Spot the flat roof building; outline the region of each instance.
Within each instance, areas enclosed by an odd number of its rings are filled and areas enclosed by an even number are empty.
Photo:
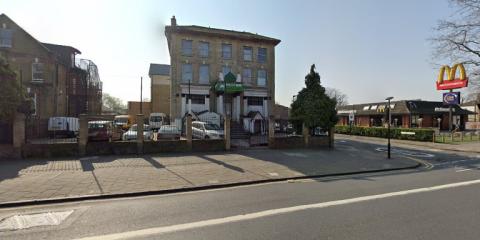
[[[419,127],[428,128],[440,128],[440,130],[449,130],[449,108],[441,102],[416,100],[403,100],[391,102],[391,123],[394,127],[413,128]],[[384,126],[388,121],[385,110],[387,105],[387,102],[379,102],[375,103],[370,103],[341,106],[337,108],[337,113],[339,117],[338,125],[350,125],[349,117],[352,113],[354,117],[352,124],[356,126]],[[452,122],[454,126],[458,126],[461,130],[465,128],[465,124],[468,120],[468,116],[471,112],[461,108],[456,104],[452,109],[453,120]]]

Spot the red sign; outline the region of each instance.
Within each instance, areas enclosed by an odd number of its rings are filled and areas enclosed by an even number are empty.
[[[437,90],[449,90],[461,88],[469,86],[468,85],[468,79],[463,64],[456,64],[451,68],[446,65],[441,67],[437,82],[436,83]],[[461,70],[460,71],[460,76],[458,79],[456,76],[457,69]],[[445,74],[447,75],[447,79],[444,79]]]
[[[443,81],[442,83],[437,82],[436,84],[437,90],[445,90],[456,89],[466,87],[468,86],[468,78],[463,80],[461,79],[456,79],[447,81]]]

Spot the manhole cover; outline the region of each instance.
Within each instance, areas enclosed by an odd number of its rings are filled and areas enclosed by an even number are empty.
[[[71,211],[54,212],[40,213],[34,214],[16,215],[5,218],[0,221],[0,231],[17,230],[24,229],[41,226],[47,226],[58,225],[62,223],[66,218],[74,212],[73,210],[69,210]]]

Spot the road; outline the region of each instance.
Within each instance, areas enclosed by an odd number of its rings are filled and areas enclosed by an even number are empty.
[[[324,178],[282,182],[186,193],[132,198],[127,198],[25,207],[0,210],[0,218],[46,212],[60,212],[73,211],[60,225],[35,227],[21,230],[5,230],[0,233],[0,239],[403,239],[479,239],[480,205],[480,157],[474,154],[396,149],[395,154],[403,154],[425,164],[422,168],[413,170],[330,178]],[[337,141],[337,148],[348,150],[365,149],[372,151],[382,151],[381,146],[351,141]]]

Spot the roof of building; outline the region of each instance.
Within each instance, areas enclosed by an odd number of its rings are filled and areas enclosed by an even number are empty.
[[[290,109],[289,107],[278,104],[275,104],[273,110],[273,114],[276,119],[289,119],[289,113]]]
[[[71,62],[71,55],[72,53],[77,54],[81,54],[81,52],[77,49],[73,47],[69,46],[53,44],[49,43],[40,43],[42,44],[48,49],[56,55],[59,60],[60,61],[65,64],[67,64]]]
[[[159,64],[151,63],[150,66],[149,71],[149,75],[159,75],[170,76],[170,65],[166,64]]]
[[[187,32],[196,34],[217,35],[221,35],[225,37],[234,38],[239,38],[247,40],[252,40],[270,42],[276,45],[280,43],[281,40],[261,35],[243,31],[239,31],[222,29],[206,27],[194,25],[177,25],[174,27],[170,26],[166,26],[165,29],[166,33],[173,31],[178,32]]]
[[[391,114],[437,114],[439,113],[438,109],[448,107],[443,104],[443,102],[430,101],[414,100],[402,100],[391,102]],[[352,105],[340,106],[337,109],[338,115],[343,116],[348,116],[352,110],[357,115],[381,115],[385,114],[386,102],[377,102],[375,103],[356,104]],[[453,108],[456,115],[470,114],[471,112],[467,110],[461,108],[456,104]]]

